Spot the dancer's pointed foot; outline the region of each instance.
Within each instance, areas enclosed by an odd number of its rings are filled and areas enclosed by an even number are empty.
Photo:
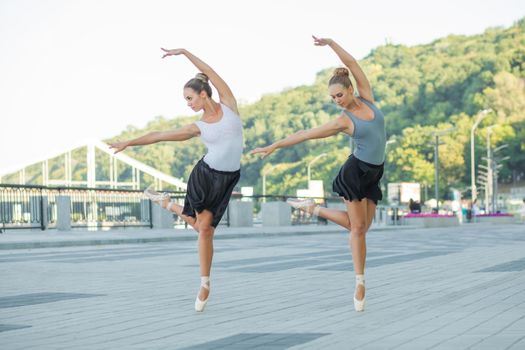
[[[356,275],[356,286],[353,299],[354,299],[354,307],[357,312],[359,312],[364,311],[366,299],[365,294],[364,275]]]
[[[311,199],[301,199],[289,198],[286,202],[294,208],[304,211],[315,216],[319,216],[320,207]]]
[[[144,191],[144,195],[149,199],[154,202],[161,205],[164,209],[165,208],[167,207],[170,201],[170,197],[168,193],[164,192],[162,194],[154,190],[154,186],[152,185],[151,185]]]
[[[209,277],[201,277],[201,287],[198,295],[195,301],[195,310],[198,312],[202,312],[207,304],[209,297],[210,284]]]

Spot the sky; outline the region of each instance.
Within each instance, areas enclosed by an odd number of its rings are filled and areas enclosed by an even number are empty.
[[[201,0],[196,1],[162,0],[0,0],[0,176],[22,165],[39,161],[80,145],[89,139],[103,140],[117,135],[128,126],[143,127],[157,116],[171,117],[195,115],[186,105],[182,93],[183,84],[198,72],[183,55],[161,59],[161,48],[185,48],[210,65],[229,85],[240,103],[251,103],[267,93],[277,93],[286,88],[313,83],[316,73],[323,69],[340,65],[338,58],[328,47],[314,47],[311,35],[333,38],[358,59],[365,57],[371,50],[388,42],[410,46],[427,43],[451,34],[466,35],[478,34],[490,27],[508,27],[525,15],[523,0],[453,0],[428,1],[396,0],[361,1],[347,0],[316,1],[310,0]]]

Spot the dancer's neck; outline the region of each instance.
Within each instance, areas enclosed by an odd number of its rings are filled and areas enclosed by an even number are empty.
[[[207,100],[203,107],[204,111],[203,113],[203,117],[209,118],[210,117],[217,117],[220,112],[220,104],[214,101],[213,99],[208,99],[210,100]]]

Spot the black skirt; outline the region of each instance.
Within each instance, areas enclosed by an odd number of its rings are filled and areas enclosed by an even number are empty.
[[[228,205],[232,192],[240,177],[240,170],[231,172],[225,171],[221,171],[213,169],[201,159],[195,166],[190,175],[187,186],[187,190],[182,214],[187,216],[196,217],[196,213],[200,213],[204,210],[212,211],[213,217],[212,226],[217,227]]]
[[[343,165],[333,182],[333,191],[337,193],[345,199],[349,201],[356,200],[360,201],[364,198],[370,199],[377,205],[378,201],[382,199],[382,194],[379,183],[382,176],[383,176],[384,164],[378,165],[371,164],[360,160],[351,154]]]

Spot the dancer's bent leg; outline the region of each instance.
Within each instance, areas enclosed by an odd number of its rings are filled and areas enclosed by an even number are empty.
[[[351,229],[350,221],[348,217],[348,213],[345,211],[335,209],[331,209],[325,208],[320,206],[310,199],[305,200],[301,200],[289,199],[287,202],[295,208],[305,212],[309,214],[315,215],[320,217],[331,221],[349,230]]]
[[[185,222],[192,227],[195,231],[199,232],[199,231],[196,218],[182,214],[183,210],[183,206],[169,199],[168,200],[164,200],[160,205],[164,208],[174,213],[178,216]]]
[[[319,207],[318,212],[317,211],[319,217],[326,219],[339,225],[351,231],[351,223],[347,211],[326,208],[324,207]],[[372,200],[366,199],[362,199],[367,201],[367,232],[370,227],[372,223],[374,216],[376,205]],[[311,214],[313,213],[314,209],[317,204],[313,204],[312,206],[301,209]]]
[[[158,204],[163,208],[174,213],[178,216],[189,225],[196,231],[198,232],[198,228],[196,225],[196,218],[182,214],[183,210],[183,206],[182,206],[171,200],[167,193],[162,194],[154,190],[153,185],[147,188],[144,192],[146,196],[152,201],[157,204]]]

